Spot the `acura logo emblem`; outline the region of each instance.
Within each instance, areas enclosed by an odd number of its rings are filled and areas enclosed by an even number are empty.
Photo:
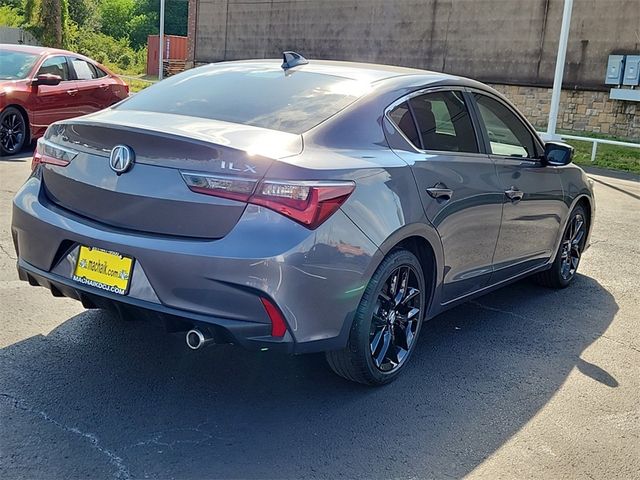
[[[123,173],[127,171],[133,166],[135,154],[131,148],[125,145],[117,145],[111,150],[110,157],[110,166],[112,170],[119,174]]]

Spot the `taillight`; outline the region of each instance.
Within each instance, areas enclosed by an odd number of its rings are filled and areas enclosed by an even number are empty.
[[[315,229],[336,212],[354,190],[355,184],[349,181],[276,181],[266,180],[259,182],[257,180],[238,177],[182,172],[182,176],[190,189],[195,192],[242,201],[266,207],[294,220],[311,229]]]
[[[278,308],[269,300],[265,298],[261,298],[262,303],[271,321],[272,328],[271,329],[271,335],[275,337],[282,337],[286,332],[286,323],[282,314]]]
[[[311,229],[315,229],[336,212],[354,190],[355,186],[354,182],[279,182],[265,181],[260,183],[254,195],[250,198],[249,203],[260,205],[278,212],[306,226]]]
[[[59,166],[66,166],[77,156],[78,152],[72,150],[55,144],[41,137],[37,142],[37,144],[32,161],[32,172],[38,164],[49,164]]]

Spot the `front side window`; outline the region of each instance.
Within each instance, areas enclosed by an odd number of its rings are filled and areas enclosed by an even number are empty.
[[[60,76],[63,82],[69,80],[69,70],[67,61],[66,57],[62,56],[56,56],[48,59],[44,61],[39,70],[37,75],[47,74],[51,74]]]
[[[503,103],[485,95],[479,94],[474,94],[482,120],[485,124],[490,143],[491,153],[497,155],[534,158],[538,156],[536,150],[534,138],[524,123]]]
[[[74,58],[72,61],[73,68],[76,74],[76,78],[79,80],[91,80],[96,78],[95,68],[87,62],[83,60]]]
[[[390,114],[391,118],[408,139],[418,148],[426,150],[455,152],[478,153],[479,151],[476,137],[472,122],[461,92],[453,91],[442,91],[417,96],[395,108]]]

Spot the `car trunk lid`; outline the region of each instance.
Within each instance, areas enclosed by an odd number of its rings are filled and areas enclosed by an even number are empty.
[[[118,228],[147,233],[205,238],[220,238],[226,235],[241,218],[246,202],[198,194],[188,189],[183,177],[184,173],[203,173],[257,181],[263,177],[275,159],[298,154],[302,149],[301,136],[244,125],[176,115],[126,111],[108,110],[97,114],[57,124],[48,130],[47,141],[79,152],[67,167],[47,166],[42,170],[46,194],[57,205],[94,221]],[[126,172],[118,174],[111,168],[109,154],[116,145],[127,145],[135,155],[133,166]]]

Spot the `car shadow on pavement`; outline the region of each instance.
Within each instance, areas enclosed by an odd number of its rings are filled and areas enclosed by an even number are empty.
[[[409,369],[396,382],[378,389],[349,383],[329,372],[321,355],[292,357],[263,352],[247,352],[231,346],[217,346],[194,352],[188,351],[182,338],[165,334],[160,326],[144,321],[122,321],[102,311],[85,312],[66,321],[47,336],[33,337],[0,350],[0,409],[4,432],[0,447],[5,478],[99,476],[167,478],[317,478],[460,477],[474,469],[518,431],[549,401],[575,367],[597,381],[615,388],[617,381],[599,367],[580,360],[581,353],[607,329],[618,309],[613,296],[594,279],[579,275],[571,288],[556,292],[523,281],[451,310],[425,325]]]
[[[18,153],[12,155],[4,156],[0,156],[0,161],[9,162],[24,162],[31,161],[33,154],[35,146],[36,145],[32,146],[26,147]]]

